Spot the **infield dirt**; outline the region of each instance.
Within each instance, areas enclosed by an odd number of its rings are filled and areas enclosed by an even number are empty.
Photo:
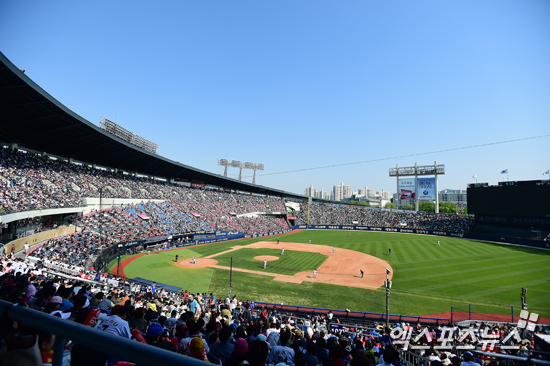
[[[271,242],[259,242],[243,246],[235,246],[233,249],[202,258],[197,258],[197,264],[192,264],[192,258],[186,258],[178,261],[175,265],[185,268],[199,268],[208,267],[224,269],[229,269],[229,267],[219,266],[214,258],[218,255],[243,248],[261,248],[280,249],[285,248],[286,251],[294,251],[313,252],[323,254],[328,256],[327,260],[317,269],[316,278],[313,278],[313,270],[305,272],[300,272],[292,276],[235,268],[234,271],[253,273],[274,277],[274,280],[287,282],[298,283],[305,281],[317,282],[337,285],[372,289],[383,286],[386,278],[386,268],[390,269],[393,275],[393,270],[387,262],[373,256],[348,249],[336,248],[334,252],[332,247],[323,245],[282,242],[278,244]],[[361,278],[360,270],[363,270],[363,277]],[[287,252],[284,255],[292,255]]]

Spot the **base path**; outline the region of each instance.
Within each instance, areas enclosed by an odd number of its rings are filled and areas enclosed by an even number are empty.
[[[193,264],[193,258],[184,258],[186,259],[179,260],[176,264],[176,266],[184,268],[198,268],[211,267],[216,265],[217,261],[213,259],[205,258],[197,258],[195,264]]]
[[[276,277],[273,280],[286,282],[299,283],[306,281],[317,282],[345,286],[374,289],[383,286],[386,278],[386,268],[390,269],[392,274],[391,266],[385,261],[373,256],[363,253],[347,249],[337,248],[334,253],[332,247],[323,245],[297,243],[281,242],[277,244],[273,242],[259,242],[244,246],[244,248],[261,248],[280,249],[285,248],[285,255],[292,255],[286,251],[294,251],[313,252],[323,254],[328,256],[327,260],[317,269],[316,279],[313,278],[313,270],[305,272],[300,272],[292,276],[233,268],[234,271],[239,271]],[[214,265],[210,267],[228,269],[229,267]],[[208,257],[210,259],[223,253],[219,253]],[[242,247],[236,247],[233,249],[225,252],[241,249]],[[361,279],[360,269],[365,273]]]
[[[120,269],[116,265],[110,272],[114,274],[120,272],[119,276],[126,278],[124,271],[125,267],[135,260],[144,255],[148,255],[145,253],[136,255],[130,257],[126,259],[120,263]],[[287,235],[306,230],[304,229],[296,229],[298,230],[293,230],[283,234],[269,235],[264,238],[270,237],[274,237]],[[182,249],[184,249],[180,247],[164,250],[159,252],[155,252],[155,253],[175,251]],[[218,242],[214,242],[216,243],[201,244],[198,246],[213,245],[218,244]],[[236,250],[236,248],[240,248],[240,246],[237,246],[228,251]],[[234,239],[233,241],[237,241],[242,239]],[[222,253],[218,253],[214,255],[218,255]],[[179,261],[175,264],[178,265]],[[206,265],[202,266],[206,268]],[[191,268],[197,268],[196,266]],[[213,257],[211,256],[206,258]]]

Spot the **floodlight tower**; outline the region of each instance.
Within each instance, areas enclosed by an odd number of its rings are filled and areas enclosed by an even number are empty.
[[[218,166],[223,166],[225,167],[224,172],[224,176],[227,177],[227,169],[229,165],[229,163],[227,159],[218,159]]]
[[[242,162],[234,160],[232,160],[230,164],[230,168],[231,167],[239,168],[239,173],[238,180],[241,181],[242,179],[242,170],[243,166]]]
[[[253,179],[252,183],[255,184],[256,184],[255,180],[256,176],[256,170],[264,171],[264,165],[263,163],[259,163],[257,164],[249,162],[245,162],[244,164],[244,168],[254,170]]]

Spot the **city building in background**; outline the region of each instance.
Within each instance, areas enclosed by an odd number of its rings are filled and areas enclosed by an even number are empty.
[[[352,195],[355,199],[366,198],[374,198],[375,196],[375,190],[373,189],[369,189],[366,185],[365,188],[361,188],[356,191],[354,191],[353,190]]]
[[[367,202],[374,206],[378,206],[382,202],[382,207],[392,200],[392,193],[383,189],[377,192],[373,189],[370,189],[366,186],[355,191],[352,192],[351,185],[345,185],[343,182],[339,185],[335,185],[330,193],[321,189],[319,190],[312,185],[308,187],[304,190],[304,195],[321,199],[348,202],[352,200],[363,202]]]
[[[316,193],[316,197],[322,199],[330,200],[331,198],[331,197],[330,193],[325,191],[322,189]]]
[[[380,191],[376,192],[376,197],[380,199],[389,200],[391,200],[392,196],[390,192],[383,189]]]
[[[346,185],[345,186],[343,182],[339,185],[337,185],[333,186],[333,191],[332,196],[333,200],[338,201],[342,201],[345,199],[351,198],[352,194],[351,185]]]
[[[311,186],[306,188],[304,191],[304,195],[306,196],[317,197],[317,189],[311,185]]]
[[[467,206],[467,194],[466,190],[452,190],[446,189],[438,192],[439,200],[441,202],[451,202],[459,205],[460,206]]]

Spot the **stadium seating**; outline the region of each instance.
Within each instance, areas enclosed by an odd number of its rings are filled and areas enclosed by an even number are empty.
[[[327,204],[322,204],[313,203],[309,209],[309,224],[314,225],[351,225],[355,223],[359,226],[373,226],[393,228],[423,229],[426,230],[441,230],[457,232],[468,232],[474,221],[472,216],[462,216],[446,214],[436,214],[416,212],[378,209],[374,209],[362,206],[358,206]],[[300,211],[296,212],[296,217],[297,224],[308,224],[308,212],[307,203],[302,202]]]
[[[1,278],[0,299],[21,304],[46,313],[55,313],[57,305],[68,307],[69,320],[59,318],[60,322],[83,320],[78,316],[102,303],[103,314],[98,317],[104,322],[109,312],[128,322],[133,331],[140,328],[147,343],[182,352],[188,357],[205,358],[231,366],[247,359],[251,365],[277,364],[280,360],[290,365],[329,364],[365,366],[375,363],[381,355],[386,363],[397,356],[397,351],[387,345],[390,335],[382,329],[381,321],[359,320],[346,324],[323,313],[304,314],[278,313],[276,309],[252,309],[251,302],[220,298],[212,308],[206,294],[195,294],[202,299],[197,323],[188,310],[194,307],[189,297],[180,293],[165,291],[152,292],[150,287],[113,280],[117,285],[104,293],[104,283],[87,286],[73,279],[45,275],[53,272],[95,278],[87,265],[105,248],[120,242],[196,232],[229,231],[252,235],[289,229],[285,216],[285,199],[225,191],[220,188],[194,188],[163,181],[120,174],[48,158],[25,152],[2,149],[0,164],[0,215],[35,209],[83,206],[85,197],[98,197],[101,189],[103,197],[136,199],[142,202],[92,212],[73,220],[80,231],[49,240],[34,248],[28,273],[23,276],[17,272],[27,272],[27,267],[4,257],[2,265],[6,272]],[[473,223],[471,218],[445,214],[432,214],[367,208],[359,206],[314,203],[309,208],[309,223],[321,225],[363,225],[385,227],[467,232]],[[452,345],[476,345],[482,332],[495,336],[508,345],[521,345],[522,340],[506,339],[516,327],[482,323],[475,325],[477,340],[461,339],[456,327],[450,341]],[[444,333],[442,325],[425,327],[403,323],[398,328],[409,330],[412,338],[418,337],[418,344],[429,346]],[[233,352],[218,353],[227,331],[233,339],[244,338],[232,345]],[[157,328],[163,331],[175,329],[176,346],[154,335]],[[308,203],[300,202],[300,210],[294,212],[297,224],[307,224]],[[29,231],[45,225],[37,218],[19,221],[18,227]],[[433,361],[449,359],[453,356],[430,350],[423,355]],[[192,344],[190,336],[197,331],[201,334],[203,351],[200,345]],[[509,354],[525,356],[528,352],[517,350]],[[293,343],[289,347],[282,348],[288,336]],[[330,328],[331,321],[339,323],[337,327]],[[226,309],[230,311],[223,317],[221,311]],[[132,297],[127,296],[130,289],[134,291]],[[460,364],[458,358],[453,363]]]

